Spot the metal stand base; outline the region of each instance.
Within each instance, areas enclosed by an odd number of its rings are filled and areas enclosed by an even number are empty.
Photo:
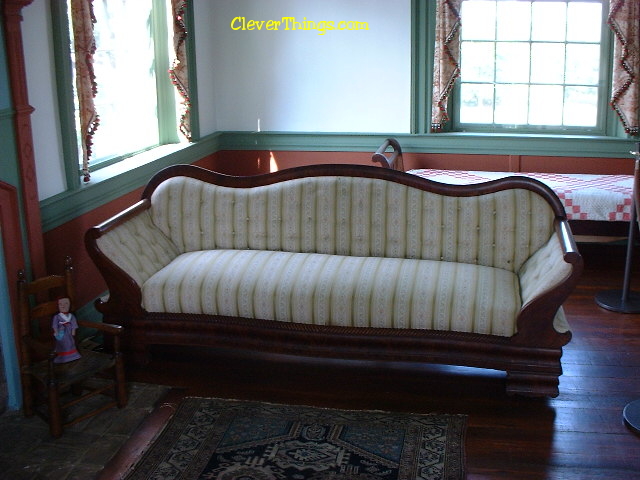
[[[640,153],[636,152],[630,152],[637,155],[635,163],[633,189],[630,210],[630,216],[625,265],[623,284],[622,290],[611,290],[598,293],[595,297],[596,303],[601,307],[615,312],[624,313],[640,313],[640,294],[630,291],[631,275],[633,255],[633,251],[635,243],[636,231],[640,217],[637,212],[640,210],[640,201],[638,197],[640,193]],[[637,149],[640,150],[640,142]]]
[[[595,297],[596,303],[601,307],[611,311],[622,313],[640,313],[640,294],[632,291],[614,290],[598,292]]]
[[[640,433],[640,400],[636,400],[626,405],[623,411],[623,417],[627,426],[633,430],[637,433]]]

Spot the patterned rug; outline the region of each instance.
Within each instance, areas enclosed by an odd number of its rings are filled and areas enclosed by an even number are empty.
[[[464,439],[466,428],[466,415],[408,414],[372,411],[352,411],[205,398],[188,397],[179,406],[175,414],[132,471],[126,476],[126,480],[173,480],[177,479],[224,480],[438,480],[464,479]]]

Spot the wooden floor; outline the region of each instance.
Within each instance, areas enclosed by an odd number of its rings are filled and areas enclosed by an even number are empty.
[[[285,359],[269,363],[258,355],[169,350],[158,353],[149,367],[129,372],[132,380],[186,387],[186,394],[250,399],[352,409],[375,409],[399,411],[461,413],[469,415],[466,440],[467,476],[468,480],[485,479],[581,479],[625,480],[640,479],[640,438],[623,423],[622,410],[627,403],[640,397],[640,315],[612,313],[597,306],[593,297],[599,291],[622,288],[624,247],[580,245],[585,260],[585,270],[580,285],[564,307],[574,335],[563,356],[564,373],[560,380],[560,395],[554,399],[510,398],[504,392],[504,373],[449,367],[425,367],[417,365],[375,365],[375,374],[365,374],[372,364],[309,361],[295,365]],[[640,290],[640,264],[638,260],[634,280]]]

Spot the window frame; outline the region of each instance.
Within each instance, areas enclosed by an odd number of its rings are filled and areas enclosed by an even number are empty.
[[[461,124],[459,120],[460,82],[458,78],[448,100],[448,111],[449,120],[444,126],[441,132],[433,133],[430,129],[431,120],[433,60],[435,40],[435,20],[437,8],[437,2],[426,0],[412,0],[412,111],[411,134],[426,134],[441,135],[445,133],[455,134],[502,135],[530,137],[532,135],[539,135],[559,137],[564,136],[573,138],[592,137],[628,138],[609,105],[612,79],[612,69],[614,58],[613,47],[614,43],[613,34],[606,22],[609,11],[609,1],[601,0],[603,6],[602,11],[603,31],[601,43],[600,76],[602,87],[599,101],[598,124],[594,127],[544,127],[540,128],[536,126],[515,128],[508,126],[497,128],[492,125],[472,124]]]
[[[67,191],[79,190],[85,186],[81,179],[80,153],[78,146],[78,135],[75,118],[74,79],[70,45],[71,37],[68,13],[69,1],[50,2],[54,54],[57,83],[56,87],[60,125],[62,150]],[[141,150],[97,161],[92,158],[90,171],[95,172],[103,168],[124,162],[138,155],[166,145],[179,143],[176,121],[175,89],[167,73],[170,65],[169,43],[164,41],[173,25],[161,20],[169,15],[165,0],[153,0],[152,24],[154,38],[163,41],[154,41],[155,55],[164,61],[155,62],[157,95],[158,101],[158,120],[159,144],[149,146]],[[191,34],[186,39],[189,62],[192,119],[197,118],[196,97],[195,72],[194,57],[194,43]],[[187,25],[193,25],[193,5],[188,1],[186,20]],[[199,138],[198,126],[192,121],[192,142]]]
[[[600,59],[598,93],[598,111],[596,125],[592,127],[552,125],[521,125],[513,126],[500,124],[464,123],[460,122],[461,80],[456,81],[450,104],[451,108],[451,130],[461,132],[494,133],[505,133],[514,132],[526,134],[586,135],[607,135],[608,116],[612,113],[608,107],[608,95],[611,90],[611,73],[613,58],[613,35],[606,23],[608,15],[608,2],[601,0],[594,0],[589,3],[600,3],[602,7],[601,15],[602,29],[600,44]]]

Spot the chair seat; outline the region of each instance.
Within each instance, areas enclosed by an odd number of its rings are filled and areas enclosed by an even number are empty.
[[[96,373],[102,371],[115,365],[115,360],[112,355],[93,351],[80,349],[81,358],[68,363],[54,364],[54,374],[58,384],[62,386],[79,382],[96,375]],[[31,375],[43,383],[49,382],[49,361],[45,360],[23,368],[23,372]]]

